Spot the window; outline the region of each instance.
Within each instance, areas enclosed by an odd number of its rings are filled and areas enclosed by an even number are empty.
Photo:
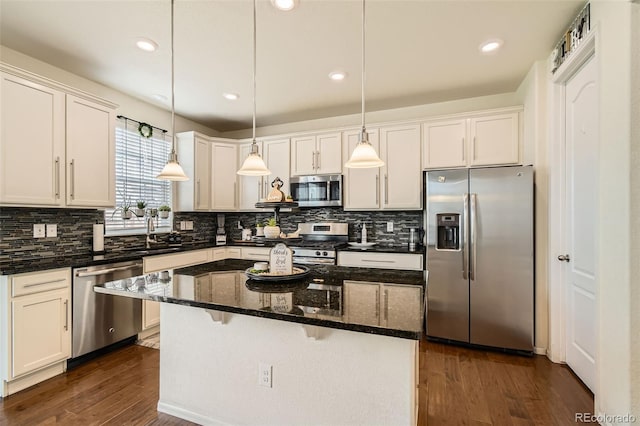
[[[145,216],[136,216],[137,201],[145,201],[148,215],[148,209],[156,209],[163,205],[171,206],[171,182],[156,179],[166,162],[171,149],[170,137],[159,129],[154,128],[152,136],[148,138],[143,137],[138,131],[139,122],[121,118],[116,127],[116,151],[115,155],[116,175],[116,209],[105,209],[105,229],[107,235],[142,234],[146,232]],[[171,231],[172,215],[167,219],[156,218],[156,230],[163,232]],[[128,206],[131,213],[131,219],[123,219],[123,212]]]

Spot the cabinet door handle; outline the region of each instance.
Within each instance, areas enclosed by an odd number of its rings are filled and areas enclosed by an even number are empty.
[[[384,291],[384,318],[386,322],[388,319],[388,291],[386,288]]]
[[[375,202],[377,208],[379,205],[379,192],[380,188],[379,181],[379,176],[380,175],[376,174],[376,191],[375,189],[376,200]]]
[[[233,207],[235,208],[237,205],[237,184],[238,183],[234,182],[233,203]]]
[[[23,288],[27,288],[34,287],[46,284],[56,283],[58,282],[62,282],[66,280],[65,278],[60,278],[62,279],[44,281],[42,282],[33,283],[24,285]]]
[[[262,193],[261,195],[262,189],[262,184],[260,180],[258,180],[257,183],[258,188],[257,189],[257,197],[259,202],[262,197]]]
[[[383,263],[388,264],[395,263],[395,261],[391,260],[386,260],[368,259],[361,259],[362,262],[379,263]]]
[[[472,148],[472,159],[476,159],[476,136],[473,137]]]
[[[320,163],[320,151],[316,151],[316,168],[319,170],[321,168]]]
[[[388,176],[389,175],[385,174],[385,204],[388,205],[389,203],[388,199],[389,191],[388,180]]]
[[[380,314],[380,298],[379,289],[376,289],[376,317],[379,318]]]
[[[68,300],[67,298],[64,302],[65,310],[65,321],[64,330],[67,331],[68,329],[68,323],[69,313],[68,304]]]
[[[75,181],[74,163],[74,159],[72,159],[70,163],[70,181],[71,185],[70,192],[70,197],[73,201],[74,197]]]
[[[465,144],[465,139],[464,137],[461,139],[462,143],[462,160],[463,162],[466,161]]]
[[[312,152],[312,169],[314,170],[316,169],[315,160],[315,152],[316,151]]]
[[[55,198],[58,199],[60,198],[60,158],[58,155],[55,160]]]

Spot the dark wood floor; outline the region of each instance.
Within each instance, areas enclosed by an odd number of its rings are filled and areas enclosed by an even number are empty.
[[[546,357],[538,356],[529,358],[469,349],[423,341],[420,348],[420,384],[419,425],[545,425],[574,425],[575,413],[592,412],[593,398],[589,391],[576,379],[568,368],[551,363]],[[141,346],[128,346],[77,367],[68,372],[0,401],[0,425],[192,425],[192,423],[157,413],[159,351]]]

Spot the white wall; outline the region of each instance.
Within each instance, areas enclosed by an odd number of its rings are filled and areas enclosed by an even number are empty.
[[[630,208],[631,178],[630,159],[631,101],[631,3],[627,1],[612,1],[598,0],[591,2],[591,23],[597,25],[599,37],[596,47],[599,67],[600,124],[599,185],[598,191],[600,224],[598,230],[599,252],[598,320],[599,324],[598,361],[598,382],[595,399],[597,413],[613,415],[621,415],[631,412],[631,383],[637,388],[638,376],[632,377],[631,362],[631,341],[640,335],[640,329],[631,330],[631,309],[638,309],[638,303],[631,298],[630,224],[631,224]],[[637,257],[632,263],[638,263]]]
[[[535,313],[536,317],[535,326],[535,344],[536,352],[544,354],[548,346],[549,321],[548,294],[548,269],[547,265],[548,239],[548,183],[549,179],[547,145],[547,78],[545,61],[538,61],[532,65],[530,70],[516,92],[517,101],[524,105],[524,127],[523,131],[524,145],[523,164],[533,164],[535,168],[535,185],[536,208],[535,215],[536,267],[535,272],[536,278]]]
[[[632,32],[631,53],[632,57],[631,80],[631,198],[631,259],[640,259],[640,1],[632,4],[632,17],[631,24]],[[640,262],[633,260],[631,272],[631,296],[630,300],[632,317],[631,322],[631,391],[632,411],[640,419],[640,292]]]
[[[171,115],[170,110],[166,110],[103,85],[97,83],[48,64],[1,45],[0,46],[0,61],[67,85],[105,99],[119,105],[116,114],[126,116],[135,120],[146,122],[154,126],[171,131]],[[219,133],[213,129],[206,127],[192,121],[176,115],[176,132],[194,130],[210,136],[215,136]]]
[[[366,125],[385,122],[417,119],[420,120],[428,117],[472,111],[522,105],[514,92],[466,99],[379,111],[366,112]],[[352,114],[340,116],[261,127],[256,129],[256,135],[262,137],[290,133],[332,129],[350,126],[359,127],[361,122],[361,114]],[[251,137],[251,129],[220,133],[220,136],[231,138],[246,138]]]

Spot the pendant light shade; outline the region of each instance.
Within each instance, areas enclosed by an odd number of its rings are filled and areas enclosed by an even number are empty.
[[[267,167],[260,155],[255,135],[256,133],[256,0],[254,0],[253,3],[253,127],[251,151],[243,163],[242,167],[236,173],[240,175],[253,176],[263,176],[270,175],[271,171]]]
[[[184,172],[178,161],[175,149],[175,118],[174,71],[174,0],[171,0],[171,106],[172,122],[171,126],[172,142],[172,149],[167,162],[160,174],[156,176],[157,179],[175,181],[187,181],[189,179]]]
[[[361,67],[362,73],[361,84],[362,124],[361,131],[359,135],[359,141],[354,150],[349,160],[344,166],[348,168],[372,168],[384,166],[384,162],[380,159],[373,146],[370,144],[365,125],[365,98],[364,94],[365,74],[365,0],[362,0],[362,60]]]

